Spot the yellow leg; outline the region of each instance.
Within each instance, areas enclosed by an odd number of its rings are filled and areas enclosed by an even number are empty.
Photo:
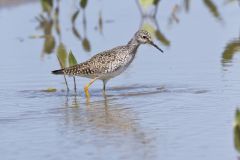
[[[90,96],[88,89],[92,84],[93,83],[99,78],[97,77],[93,79],[86,85],[85,84],[84,90],[86,97],[89,98]]]

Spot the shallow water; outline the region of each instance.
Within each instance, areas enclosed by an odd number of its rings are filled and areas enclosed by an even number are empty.
[[[72,1],[60,1],[59,6],[59,28],[48,23],[43,23],[45,27],[39,27],[40,23],[36,19],[42,12],[41,5],[37,1],[9,7],[4,5],[0,6],[0,37],[1,41],[0,86],[0,128],[0,150],[1,160],[52,159],[166,159],[200,159],[237,159],[239,155],[234,147],[233,134],[233,125],[235,110],[240,104],[239,96],[240,64],[239,49],[240,23],[239,18],[240,8],[237,2],[226,4],[222,1],[211,1],[217,7],[217,11],[210,7],[208,1],[159,1],[156,18],[146,16],[141,18],[141,13],[135,1],[102,1],[89,2],[83,14],[82,8],[73,26],[70,19],[79,6],[79,1]],[[73,79],[67,77],[71,91],[67,94],[63,77],[52,75],[51,71],[60,68],[56,55],[57,46],[62,42],[69,51],[71,49],[79,62],[86,60],[98,52],[127,43],[136,31],[143,27],[152,30],[158,30],[158,36],[153,39],[166,53],[162,54],[150,46],[141,46],[135,59],[129,69],[121,75],[108,82],[106,97],[101,94],[102,82],[98,81],[90,87],[91,99],[86,99],[83,92],[83,86],[90,80],[82,78],[77,78],[77,94],[73,89]],[[155,7],[143,8],[144,14],[152,14]],[[47,92],[47,88],[56,88],[57,92]],[[54,37],[54,43],[47,41],[47,37]]]

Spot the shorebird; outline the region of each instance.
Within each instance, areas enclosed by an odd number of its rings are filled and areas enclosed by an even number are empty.
[[[156,44],[154,44],[150,35],[148,31],[142,30],[138,30],[134,35],[132,39],[125,45],[116,47],[112,49],[101,52],[97,54],[88,60],[79,64],[69,67],[57,70],[52,71],[53,74],[63,74],[71,76],[77,76],[89,78],[92,80],[87,84],[85,85],[84,90],[87,97],[89,97],[89,95],[88,88],[97,80],[102,80],[103,84],[103,89],[104,93],[105,93],[107,81],[119,75],[128,68],[128,67],[134,59],[137,52],[138,47],[142,44],[149,44],[153,46],[159,50],[159,51],[163,52],[163,50],[159,48]]]

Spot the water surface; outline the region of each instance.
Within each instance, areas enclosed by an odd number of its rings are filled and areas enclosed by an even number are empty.
[[[151,6],[144,7],[133,1],[92,1],[88,3],[84,11],[79,5],[79,1],[56,1],[52,10],[59,7],[58,23],[39,18],[42,13],[45,18],[54,18],[54,13],[49,17],[42,10],[40,3],[36,1],[10,7],[3,4],[0,8],[1,61],[0,66],[0,124],[1,128],[0,139],[0,151],[1,159],[5,160],[16,159],[20,160],[33,159],[137,159],[165,159],[169,160],[182,159],[237,159],[238,154],[234,147],[233,134],[233,125],[235,110],[239,106],[240,70],[239,44],[240,26],[239,16],[240,10],[237,2],[226,3],[222,1],[160,1],[157,7]],[[73,78],[68,78],[69,85],[71,90],[67,94],[63,77],[52,75],[51,71],[60,68],[56,55],[58,46],[63,43],[67,50],[71,49],[79,62],[86,60],[97,53],[110,48],[127,43],[136,31],[142,27],[154,33],[154,41],[166,52],[162,54],[150,46],[141,46],[133,63],[128,70],[118,77],[110,81],[107,86],[107,97],[103,96],[101,91],[102,85],[101,81],[95,83],[90,87],[91,99],[86,101],[83,91],[83,86],[90,80],[82,78],[77,78],[77,94],[73,89]],[[72,15],[79,10],[79,15],[72,24],[71,20]],[[45,92],[49,88],[56,88],[57,92]]]

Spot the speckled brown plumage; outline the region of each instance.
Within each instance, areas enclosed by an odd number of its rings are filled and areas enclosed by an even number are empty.
[[[53,74],[65,74],[71,76],[78,76],[85,77],[93,79],[99,79],[103,81],[104,83],[104,88],[105,90],[105,85],[108,80],[120,74],[127,69],[128,66],[130,65],[134,58],[138,48],[141,45],[139,44],[143,44],[147,43],[152,45],[161,51],[163,51],[159,48],[152,42],[150,34],[147,31],[141,30],[137,32],[136,33],[133,38],[129,41],[127,45],[116,47],[110,50],[107,50],[97,54],[90,59],[84,62],[77,65],[59,70],[52,71]]]

